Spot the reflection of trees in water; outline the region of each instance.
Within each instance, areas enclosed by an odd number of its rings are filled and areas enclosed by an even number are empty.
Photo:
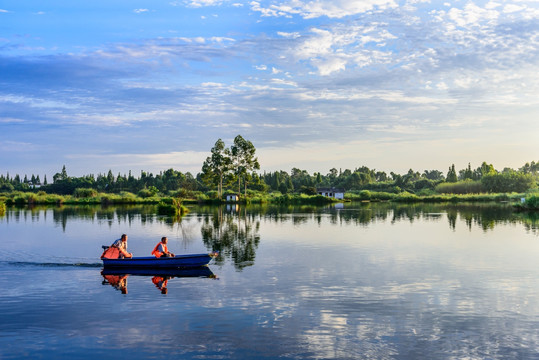
[[[521,219],[521,220],[525,227],[527,231],[533,232],[535,234],[539,235],[539,212],[523,212],[516,215]]]
[[[479,227],[485,231],[493,229],[497,225],[523,223],[531,231],[537,231],[537,218],[534,219],[534,213],[522,214],[515,212],[510,204],[488,203],[451,203],[433,204],[429,203],[409,204],[381,203],[366,203],[359,205],[350,205],[346,208],[333,214],[332,222],[341,221],[347,223],[367,224],[379,220],[391,219],[391,223],[406,221],[413,222],[419,219],[423,221],[439,221],[446,217],[451,229],[455,229],[460,218],[470,230],[475,226]]]
[[[222,206],[213,208],[212,214],[203,215],[201,230],[203,242],[209,248],[220,253],[216,261],[218,264],[223,262],[223,256],[230,257],[233,261],[236,268],[240,269],[253,264],[256,254],[256,250],[260,241],[259,228],[260,230],[260,215],[248,212],[242,207],[238,211],[228,212],[227,213]]]
[[[188,248],[188,244],[192,243],[199,240],[195,234],[195,223],[187,221],[188,222],[182,221],[185,215],[178,215],[176,216],[160,216],[161,221],[169,226],[171,232],[175,231],[180,236],[178,236],[181,240],[184,248]]]
[[[156,222],[159,220],[155,216],[155,206],[148,205],[136,206],[123,206],[119,207],[95,205],[81,206],[80,205],[74,206],[66,205],[64,206],[38,206],[14,209],[6,213],[6,221],[38,221],[45,220],[51,216],[55,224],[61,226],[64,232],[69,221],[82,221],[102,223],[107,223],[111,226],[116,222],[119,224],[126,223],[130,225],[135,221],[139,221],[143,224]]]
[[[403,221],[413,222],[419,219],[423,221],[440,221],[447,217],[450,228],[455,229],[460,218],[470,230],[474,227],[479,227],[484,231],[492,230],[497,225],[522,223],[528,231],[539,232],[539,213],[533,212],[523,213],[515,212],[511,204],[487,203],[439,203],[401,204],[388,202],[386,203],[356,203],[348,204],[341,209],[335,209],[329,208],[331,223],[337,224],[339,223],[361,225],[367,225],[373,222],[390,219],[392,223]],[[321,223],[321,218],[318,218],[317,222]]]
[[[375,221],[387,219],[390,213],[385,206],[372,206],[368,203],[358,204],[358,207],[350,208],[344,208],[337,211],[329,208],[330,216],[330,222],[333,224],[362,225],[366,225]],[[322,222],[320,218],[319,223]]]
[[[393,223],[401,221],[413,222],[419,219],[423,221],[442,221],[446,219],[451,229],[456,229],[460,218],[469,229],[478,227],[485,231],[491,230],[497,225],[522,223],[528,231],[539,234],[539,212],[516,212],[510,204],[488,203],[435,203],[405,204],[383,202],[379,203],[347,203],[339,209],[334,206],[284,206],[267,204],[236,208],[221,208],[214,206],[200,206],[193,209],[192,214],[199,219],[203,216],[206,229],[202,231],[207,233],[210,222],[217,232],[227,230],[224,239],[231,236],[243,237],[246,243],[254,230],[258,232],[257,228],[261,218],[267,221],[282,223],[290,222],[297,226],[307,225],[312,221],[319,224],[328,219],[332,224],[365,225],[379,221],[389,221]],[[64,231],[70,221],[105,223],[111,226],[115,223],[122,224],[139,223],[144,226],[164,222],[170,225],[172,230],[177,226],[183,240],[191,241],[197,238],[194,234],[195,224],[190,228],[191,222],[183,223],[180,218],[172,219],[156,216],[156,207],[151,205],[101,206],[100,205],[76,206],[65,205],[60,207],[54,206],[39,206],[20,208],[7,208],[5,216],[0,219],[4,222],[38,222],[52,218],[55,224],[61,226]],[[245,247],[246,254],[242,254],[242,247],[236,247],[238,261],[252,261],[247,254],[251,251],[253,260],[256,246]],[[214,239],[206,244],[213,244]],[[256,244],[253,238],[250,243]],[[219,239],[214,233],[213,238]],[[231,224],[232,219],[237,222]],[[207,235],[207,240],[212,237]]]
[[[449,224],[452,229],[456,228],[457,219],[459,218],[463,220],[470,231],[475,226],[480,227],[483,231],[492,230],[497,224],[513,224],[518,222],[518,218],[515,216],[516,214],[510,206],[499,205],[470,203],[471,204],[449,204],[445,206],[447,214],[449,220]]]

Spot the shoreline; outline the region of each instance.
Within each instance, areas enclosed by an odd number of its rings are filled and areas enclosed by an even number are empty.
[[[503,193],[489,194],[440,194],[420,196],[405,192],[401,193],[371,192],[366,191],[359,194],[347,193],[342,200],[316,195],[292,194],[258,194],[233,202],[220,199],[212,199],[201,193],[195,198],[180,199],[167,196],[158,196],[143,198],[130,193],[116,194],[98,194],[98,196],[77,198],[71,195],[41,194],[19,192],[15,193],[0,194],[0,215],[8,207],[17,207],[39,205],[59,206],[66,205],[82,206],[87,205],[151,205],[170,204],[174,203],[183,206],[191,204],[210,205],[242,204],[303,205],[322,205],[351,202],[373,203],[378,202],[411,203],[484,203],[488,202],[510,204],[518,211],[539,211],[539,196],[534,194]]]

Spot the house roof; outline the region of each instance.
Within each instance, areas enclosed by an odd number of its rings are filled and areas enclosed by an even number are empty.
[[[345,191],[345,189],[343,188],[337,188],[331,187],[333,188],[317,188],[317,192],[331,192],[344,193]]]

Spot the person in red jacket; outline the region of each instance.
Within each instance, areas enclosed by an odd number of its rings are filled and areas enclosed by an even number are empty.
[[[168,241],[167,237],[162,237],[160,242],[155,246],[152,252],[152,255],[154,255],[158,258],[163,257],[172,257],[176,256],[172,253],[168,251],[167,243]]]

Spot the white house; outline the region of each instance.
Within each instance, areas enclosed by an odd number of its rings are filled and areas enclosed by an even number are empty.
[[[323,196],[330,197],[337,199],[344,199],[344,195],[345,191],[344,189],[336,188],[320,188],[316,190],[318,194]]]
[[[226,195],[226,201],[229,202],[235,202],[239,201],[239,196],[235,194],[230,194]]]

